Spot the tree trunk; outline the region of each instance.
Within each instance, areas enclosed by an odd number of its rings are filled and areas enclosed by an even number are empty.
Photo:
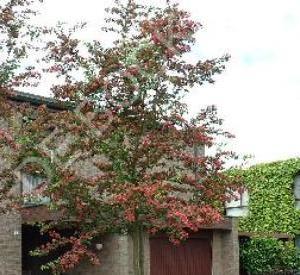
[[[144,275],[144,242],[143,237],[144,239],[142,227],[140,225],[136,225],[132,233],[133,247],[133,263],[134,275]]]

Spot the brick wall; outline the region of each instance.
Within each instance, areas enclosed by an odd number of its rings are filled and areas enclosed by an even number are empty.
[[[109,235],[104,238],[100,241],[103,245],[103,249],[99,253],[99,257],[101,261],[101,266],[92,266],[88,263],[84,263],[79,266],[76,270],[70,272],[69,275],[129,275],[133,275],[133,244],[132,239],[130,235],[119,235],[115,234],[113,235]],[[144,265],[145,275],[150,275],[150,259],[149,238],[145,233],[144,238]]]
[[[20,215],[16,214],[8,214],[0,216],[0,275],[22,275],[22,261],[21,240],[21,219]]]
[[[83,264],[74,271],[70,272],[69,275],[83,275],[87,274],[92,275],[133,275],[133,269],[132,240],[130,236],[126,235],[110,235],[101,240],[101,242],[104,246],[99,255],[102,261],[102,265],[99,267],[92,266],[87,263]],[[239,275],[239,255],[238,232],[237,220],[232,220],[232,230],[213,229],[212,256],[212,275]],[[145,260],[144,258],[145,275],[150,275],[150,249],[148,236],[145,234],[144,243],[145,245],[144,250]]]
[[[84,263],[75,270],[71,271],[68,275],[87,275],[133,275],[133,258],[132,239],[130,235],[108,235],[98,242],[103,244],[103,249],[98,253],[102,262],[100,266],[93,266],[88,263]],[[0,275],[22,275],[22,269],[21,235],[15,233],[21,233],[21,219],[19,215],[2,215],[0,219]],[[237,224],[235,220],[233,223],[233,230],[213,230],[212,256],[213,266],[213,275],[239,275],[239,252]],[[150,275],[150,254],[149,239],[147,235],[144,236],[144,265],[145,275]]]

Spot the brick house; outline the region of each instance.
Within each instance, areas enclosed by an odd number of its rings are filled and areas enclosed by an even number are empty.
[[[144,265],[145,275],[166,275],[170,274],[187,275],[239,275],[238,233],[236,220],[227,218],[221,223],[205,227],[180,246],[176,247],[169,243],[163,235],[151,237],[145,234],[144,239]],[[34,226],[27,225],[30,223],[42,220],[51,220],[60,218],[58,213],[50,212],[45,205],[34,205],[27,205],[26,210],[18,214],[9,214],[0,216],[0,275],[30,275],[49,274],[38,269],[41,263],[40,259],[28,256],[28,252],[45,240]],[[98,248],[102,264],[99,268],[84,263],[69,274],[112,275],[128,275],[133,274],[132,238],[128,235],[105,235],[93,245]],[[65,105],[53,99],[19,92],[8,98],[17,104],[26,102],[34,106],[38,106],[44,104],[54,111],[64,110]],[[24,179],[21,183],[22,188],[35,185]]]

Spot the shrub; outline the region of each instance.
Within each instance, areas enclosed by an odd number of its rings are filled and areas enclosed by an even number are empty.
[[[241,264],[246,271],[252,275],[258,275],[272,273],[288,272],[292,272],[300,269],[300,253],[297,249],[292,241],[286,241],[286,242],[272,238],[254,238],[247,241],[241,245],[240,254],[241,260]]]

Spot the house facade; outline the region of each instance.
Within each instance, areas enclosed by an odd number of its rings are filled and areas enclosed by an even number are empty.
[[[144,234],[144,275],[165,275],[169,274],[180,275],[235,275],[239,274],[238,226],[235,219],[227,218],[221,223],[205,227],[195,234],[191,234],[191,238],[181,245],[177,246],[172,245],[164,235],[151,236]],[[40,221],[60,219],[60,214],[49,210],[45,204],[48,200],[42,197],[42,203],[35,204],[28,201],[21,213],[11,213],[0,216],[0,275],[29,275],[50,274],[39,269],[40,265],[48,259],[43,260],[28,255],[29,251],[46,241],[45,236],[41,236],[36,227],[31,224]],[[133,274],[133,264],[134,260],[133,249],[133,241],[130,235],[113,234],[101,237],[93,244],[98,252],[101,260],[101,266],[92,266],[86,262],[68,274],[115,275],[128,275]],[[60,111],[66,108],[64,104],[53,99],[22,93],[16,93],[8,99],[18,104],[28,103],[34,106],[45,105],[55,112]],[[35,188],[43,180],[26,176],[21,178],[20,186],[15,189],[27,192]],[[98,172],[92,167],[85,167],[89,173]],[[5,161],[1,163],[5,166]]]

